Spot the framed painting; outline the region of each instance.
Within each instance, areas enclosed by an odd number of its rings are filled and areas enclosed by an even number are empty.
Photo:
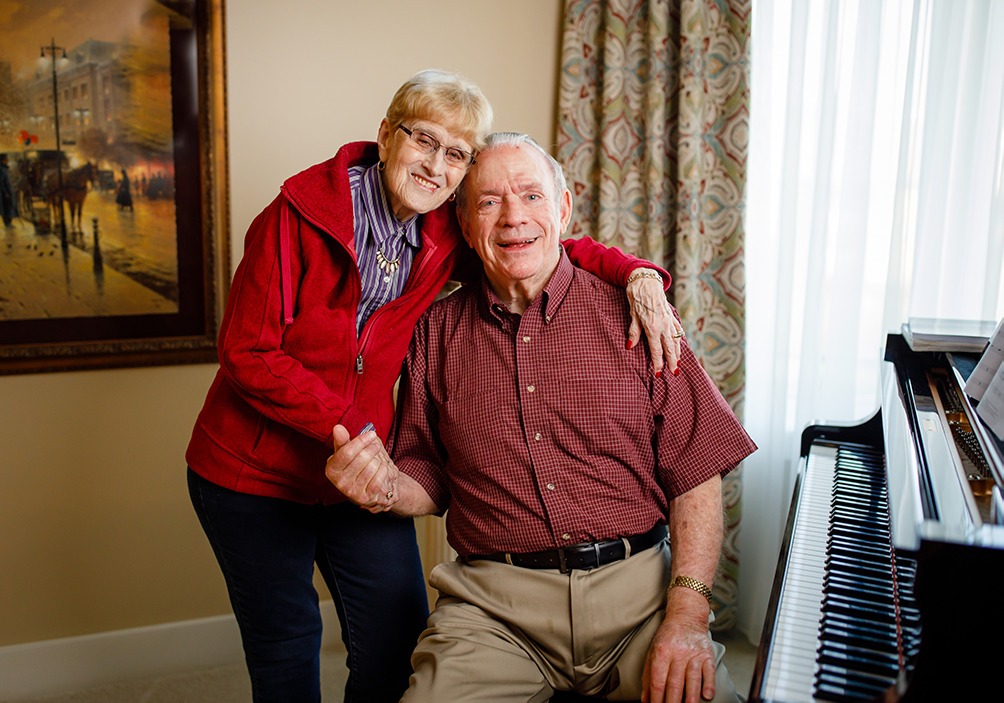
[[[216,336],[229,282],[229,227],[225,101],[224,0],[37,0],[13,4],[0,28],[0,192],[3,220],[0,236],[0,374],[166,364],[208,362],[216,359]]]

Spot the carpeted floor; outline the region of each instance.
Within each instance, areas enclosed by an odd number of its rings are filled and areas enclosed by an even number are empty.
[[[198,670],[167,676],[117,683],[44,698],[17,699],[17,703],[248,703],[251,699],[251,689],[246,669],[242,663],[229,666]],[[323,650],[321,662],[322,684],[322,699],[326,702],[336,702],[341,700],[347,674],[344,651],[340,647]]]
[[[16,703],[247,703],[250,699],[250,686],[244,664],[240,664],[129,682],[123,682],[51,697],[26,699],[21,699]],[[726,662],[737,689],[744,696],[748,691],[757,650],[739,633],[715,635],[727,647]],[[322,699],[328,703],[340,701],[347,673],[344,660],[344,652],[337,647],[322,652]]]

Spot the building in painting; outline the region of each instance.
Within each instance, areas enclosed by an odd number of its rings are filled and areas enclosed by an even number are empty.
[[[39,59],[34,78],[27,85],[28,120],[33,134],[37,135],[40,143],[55,144],[56,102],[58,102],[60,136],[63,145],[72,146],[90,129],[99,129],[109,142],[114,141],[120,131],[123,114],[129,103],[129,86],[119,62],[121,47],[117,44],[94,40],[89,40],[66,52],[66,59],[57,50],[56,63],[56,92],[53,88],[51,57],[47,55]]]

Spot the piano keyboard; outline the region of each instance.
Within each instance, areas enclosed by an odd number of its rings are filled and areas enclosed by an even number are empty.
[[[793,524],[787,561],[762,690],[762,700],[795,703],[805,701],[862,701],[878,697],[896,685],[919,636],[918,615],[910,600],[897,592],[896,570],[911,585],[913,565],[906,558],[893,556],[889,531],[888,502],[882,451],[865,445],[814,443],[808,452]]]
[[[794,702],[811,700],[815,670],[815,653],[821,616],[825,545],[836,460],[836,448],[817,444],[811,449],[808,456],[795,518],[781,598],[778,604],[770,658],[764,679],[764,700]]]

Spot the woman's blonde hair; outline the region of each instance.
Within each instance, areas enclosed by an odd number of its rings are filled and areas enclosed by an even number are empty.
[[[395,94],[386,112],[386,119],[393,128],[414,118],[441,123],[458,132],[478,151],[483,147],[490,131],[493,118],[493,109],[481,89],[473,82],[459,75],[436,69],[427,69],[416,74],[403,84]]]

